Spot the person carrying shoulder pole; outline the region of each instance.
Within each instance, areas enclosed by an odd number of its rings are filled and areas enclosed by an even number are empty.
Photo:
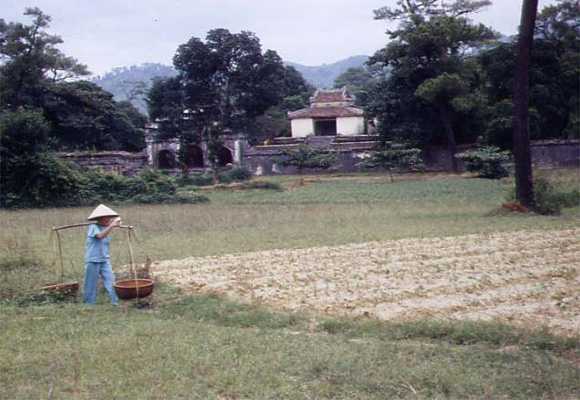
[[[115,279],[110,261],[109,244],[111,239],[109,236],[112,231],[121,225],[121,219],[117,213],[108,207],[101,204],[93,210],[88,220],[95,223],[90,224],[87,233],[85,245],[85,266],[84,289],[83,295],[85,304],[95,304],[97,296],[97,285],[99,276],[103,279],[103,283],[113,305],[118,305],[118,298],[113,286]]]

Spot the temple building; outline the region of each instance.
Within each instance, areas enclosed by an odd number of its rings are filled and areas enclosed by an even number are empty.
[[[339,135],[346,136],[364,135],[367,131],[365,125],[365,121],[362,109],[354,106],[354,98],[347,92],[346,88],[331,90],[317,90],[310,99],[310,107],[287,113],[288,117],[291,122],[291,131],[292,137],[321,136],[335,136]]]

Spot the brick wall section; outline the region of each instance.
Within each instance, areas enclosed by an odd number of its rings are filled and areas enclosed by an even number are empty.
[[[86,152],[64,153],[58,153],[58,157],[62,159],[76,164],[83,168],[94,169],[100,169],[107,172],[111,172],[121,174],[127,176],[132,176],[139,173],[147,164],[147,156],[144,152],[138,153],[134,153],[119,151],[108,151],[104,152]]]

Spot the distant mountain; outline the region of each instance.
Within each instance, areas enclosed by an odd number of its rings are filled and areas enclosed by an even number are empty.
[[[287,62],[286,64],[295,68],[299,71],[308,82],[318,88],[332,88],[337,77],[348,69],[351,68],[361,67],[367,61],[369,57],[364,55],[358,55],[330,64],[325,64],[318,66],[305,66],[297,63]]]
[[[145,100],[145,94],[152,85],[152,79],[157,78],[164,78],[176,76],[176,72],[173,67],[156,63],[143,63],[145,64],[115,68],[111,71],[101,76],[98,76],[92,79],[93,82],[114,95],[116,101],[130,100],[143,114],[147,115],[147,106]]]
[[[115,68],[101,76],[94,77],[92,81],[114,95],[117,101],[129,100],[143,113],[147,115],[147,106],[145,100],[145,93],[150,89],[153,78],[164,78],[176,76],[176,72],[173,67],[156,63],[143,63],[145,64]],[[292,66],[298,70],[308,82],[318,88],[332,88],[335,79],[349,68],[360,67],[368,60],[368,56],[358,55],[330,64],[324,64],[320,66],[306,66],[288,61],[286,65]]]

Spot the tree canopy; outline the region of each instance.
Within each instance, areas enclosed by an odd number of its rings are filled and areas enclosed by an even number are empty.
[[[51,18],[37,8],[27,8],[24,14],[32,18],[31,25],[0,20],[0,111],[16,111],[23,108],[41,111],[49,124],[49,136],[54,149],[85,149],[110,150],[119,149],[136,151],[143,149],[143,117],[138,117],[134,109],[115,103],[112,95],[94,84],[79,79],[89,74],[86,67],[73,58],[65,55],[57,48],[62,42],[61,37],[48,33]]]
[[[573,1],[567,0],[545,8],[537,15],[534,42],[531,57],[529,78],[530,138],[535,139],[560,138],[576,138],[580,136],[580,53],[580,9],[573,7]],[[487,82],[485,90],[490,104],[486,134],[491,144],[506,148],[512,148],[512,111],[511,100],[513,95],[514,79],[514,71],[516,67],[516,42],[512,41],[499,44],[481,53],[479,59]]]
[[[60,51],[57,46],[62,43],[60,37],[48,33],[50,18],[37,8],[27,8],[25,14],[33,19],[30,25],[0,20],[0,207],[17,207],[68,204],[74,204],[81,196],[80,189],[85,181],[81,173],[54,156],[53,150],[114,150],[118,149],[138,151],[143,148],[143,129],[145,117],[129,104],[115,102],[111,94],[92,83],[79,79],[88,74],[86,67]]]
[[[369,71],[368,67],[354,67],[348,69],[337,77],[334,83],[334,88],[340,88],[345,87],[355,98],[355,103],[360,106],[365,105],[368,96],[368,92],[376,82],[377,76]]]
[[[468,19],[467,15],[489,5],[490,1],[458,0],[451,2],[442,2],[434,0],[398,0],[396,7],[384,7],[375,11],[375,18],[398,22],[396,29],[387,31],[391,40],[384,49],[379,50],[369,61],[370,65],[389,67],[390,76],[384,83],[377,85],[367,110],[378,117],[380,133],[391,138],[423,142],[429,142],[440,135],[444,137],[451,154],[455,153],[457,138],[470,133],[467,127],[474,119],[467,116],[475,109],[480,82],[477,69],[469,60],[474,50],[493,40],[497,35],[493,30],[481,24],[475,24]]]
[[[260,42],[257,36],[250,32],[232,33],[225,29],[214,29],[207,33],[205,40],[193,37],[185,43],[179,46],[173,60],[178,75],[174,78],[157,81],[149,93],[150,118],[159,120],[163,127],[162,134],[166,136],[177,136],[184,131],[184,125],[188,125],[198,134],[203,131],[208,132],[210,126],[252,136],[257,118],[263,115],[272,107],[281,105],[285,98],[299,97],[310,89],[300,74],[294,68],[285,66],[277,53],[272,50],[262,51]]]
[[[87,68],[76,60],[63,54],[57,47],[63,40],[58,36],[49,34],[46,30],[50,26],[51,17],[45,14],[39,8],[27,8],[23,14],[33,19],[31,25],[0,20],[0,71],[0,105],[4,108],[15,108],[25,105],[37,105],[47,85],[57,83],[75,77],[89,75]]]

